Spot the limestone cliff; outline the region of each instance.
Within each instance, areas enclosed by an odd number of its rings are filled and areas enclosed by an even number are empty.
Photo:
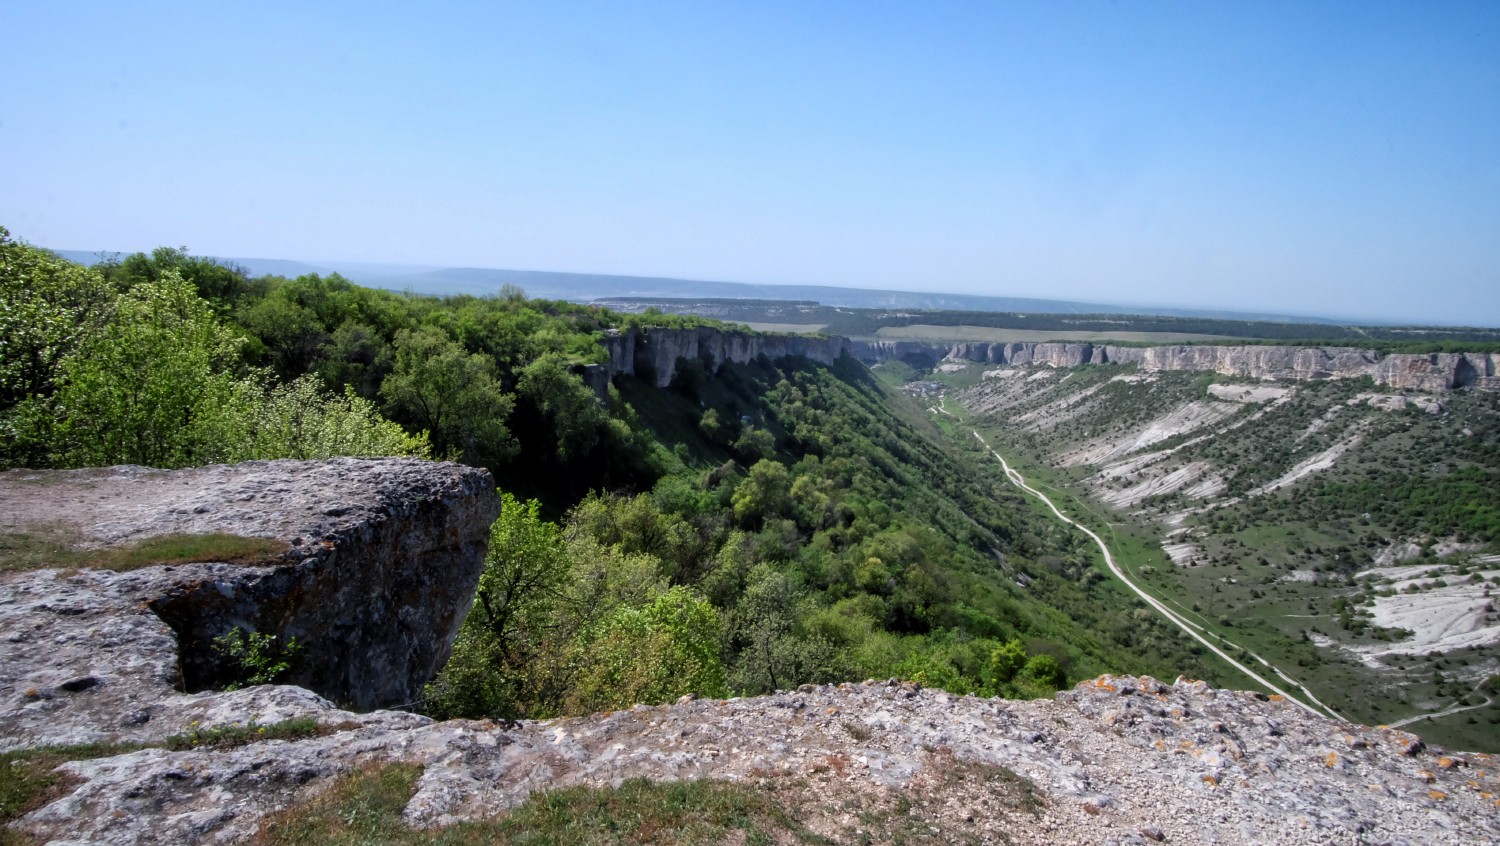
[[[286,680],[362,710],[411,702],[446,659],[482,570],[489,525],[498,513],[498,500],[489,471],[412,459],[276,461],[169,471],[124,467],[76,471],[11,471],[0,475],[0,532],[19,532],[39,526],[76,533],[80,546],[114,548],[162,535],[218,533],[280,540],[286,551],[259,565],[207,563],[149,567],[128,572],[48,570],[9,574],[0,586],[11,627],[19,613],[29,622],[0,648],[0,735],[7,739],[45,737],[77,718],[94,727],[71,740],[110,740],[120,726],[90,723],[114,699],[167,702],[174,688],[192,690],[214,686],[231,672],[212,640],[234,627],[298,640],[303,647]],[[154,718],[145,704],[137,717],[143,724]]]
[[[764,355],[773,360],[789,356],[802,357],[824,364],[831,364],[848,351],[849,340],[836,336],[817,336],[743,332],[704,327],[692,329],[631,329],[609,333],[603,342],[609,356],[608,375],[635,375],[649,380],[658,387],[667,387],[675,376],[678,359],[702,359],[713,373],[726,362],[745,363]]]
[[[1393,388],[1433,392],[1467,387],[1500,391],[1500,355],[1475,353],[1383,354],[1356,348],[1253,345],[1234,346],[1190,345],[1139,347],[1084,343],[962,343],[950,346],[905,342],[872,342],[852,345],[851,352],[866,362],[925,355],[935,359],[1018,365],[1040,364],[1063,367],[1097,364],[1136,364],[1147,371],[1207,371],[1235,377],[1270,380],[1301,380],[1370,377],[1376,384]]]

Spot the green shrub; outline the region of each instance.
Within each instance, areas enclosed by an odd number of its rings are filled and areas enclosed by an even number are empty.
[[[232,691],[241,687],[273,683],[291,669],[292,664],[302,647],[294,636],[283,645],[279,645],[277,636],[254,631],[246,632],[238,626],[213,639],[213,648],[234,667],[234,678],[222,688]]]

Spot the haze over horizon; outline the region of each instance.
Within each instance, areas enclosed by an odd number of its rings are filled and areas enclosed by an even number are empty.
[[[7,17],[15,37],[1,57],[0,222],[20,238],[48,248],[141,250],[186,243],[196,254],[537,270],[939,292],[1349,317],[1417,323],[1500,326],[1500,4],[1477,2],[1428,7],[1351,3],[1170,7],[1164,4],[819,4],[510,4],[421,10],[380,4],[224,8],[182,4],[13,7]]]

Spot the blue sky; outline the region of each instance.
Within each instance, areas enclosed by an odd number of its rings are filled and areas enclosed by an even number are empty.
[[[25,240],[54,248],[130,250],[182,244],[201,254],[615,273],[1213,307],[1500,326],[1500,2],[731,3],[683,3],[282,4],[5,3],[6,47],[0,57],[0,223]]]

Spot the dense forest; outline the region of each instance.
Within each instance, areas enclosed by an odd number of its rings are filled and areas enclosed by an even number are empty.
[[[828,368],[795,358],[724,366],[683,360],[669,389],[622,377],[600,398],[578,376],[578,367],[603,360],[600,335],[609,328],[703,323],[696,317],[616,314],[596,306],[530,299],[514,288],[486,297],[424,297],[366,289],[335,276],[259,277],[169,248],[82,268],[0,234],[0,464],[9,467],[65,467],[125,463],[170,467],[258,458],[405,455],[457,460],[491,469],[504,495],[484,575],[450,663],[430,687],[425,709],[437,716],[547,716],[663,701],[684,694],[760,693],[804,683],[897,676],[965,693],[1041,696],[1075,679],[1105,671],[1206,674],[1195,653],[1103,577],[1076,536],[1033,514],[986,460],[942,435],[907,396],[883,388],[852,358]]]

